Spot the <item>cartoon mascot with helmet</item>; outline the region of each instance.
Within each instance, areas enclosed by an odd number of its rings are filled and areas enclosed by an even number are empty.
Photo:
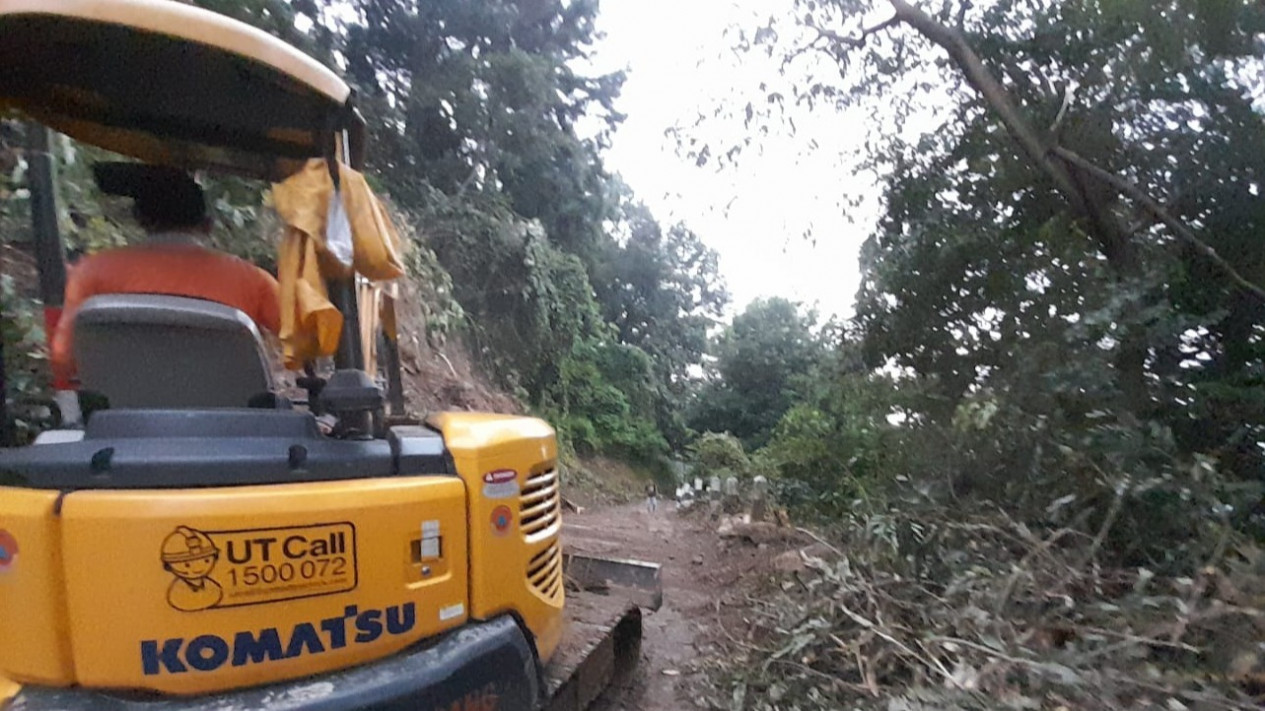
[[[212,540],[206,533],[184,526],[178,526],[163,542],[161,556],[164,569],[176,576],[168,590],[168,602],[173,608],[183,611],[199,611],[214,607],[221,602],[223,595],[222,587],[209,576],[218,559],[219,551]]]

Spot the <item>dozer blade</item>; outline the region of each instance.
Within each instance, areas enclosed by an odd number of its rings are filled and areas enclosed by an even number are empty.
[[[662,589],[660,565],[646,562],[605,558],[576,553],[566,552],[564,556],[564,575],[573,589],[597,592],[627,599],[646,609],[658,610],[662,603]]]
[[[545,711],[584,711],[609,687],[627,678],[635,668],[639,659],[642,635],[642,606],[657,610],[663,600],[659,567],[654,564],[606,559],[569,553],[564,559],[564,568],[568,583],[567,607],[567,630],[561,645],[544,671]]]

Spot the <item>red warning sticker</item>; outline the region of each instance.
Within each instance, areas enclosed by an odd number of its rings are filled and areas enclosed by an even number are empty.
[[[490,499],[499,499],[514,498],[518,496],[520,491],[517,474],[514,470],[503,469],[489,472],[483,476],[484,483],[482,489],[484,497]]]
[[[512,470],[497,470],[486,473],[483,478],[486,483],[504,483],[510,481],[515,480],[517,476],[516,472]]]

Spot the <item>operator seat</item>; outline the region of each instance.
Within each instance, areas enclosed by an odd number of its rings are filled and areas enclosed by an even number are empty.
[[[252,399],[270,392],[273,386],[269,358],[258,329],[251,318],[238,309],[211,301],[176,296],[139,294],[111,294],[92,297],[82,304],[73,323],[73,349],[82,388],[105,396],[110,408],[183,409],[229,407],[246,408]]]

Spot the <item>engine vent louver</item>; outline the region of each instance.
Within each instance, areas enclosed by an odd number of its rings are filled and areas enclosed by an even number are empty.
[[[537,541],[560,522],[560,495],[557,469],[552,469],[529,477],[521,493],[519,519],[520,529],[530,542]]]

